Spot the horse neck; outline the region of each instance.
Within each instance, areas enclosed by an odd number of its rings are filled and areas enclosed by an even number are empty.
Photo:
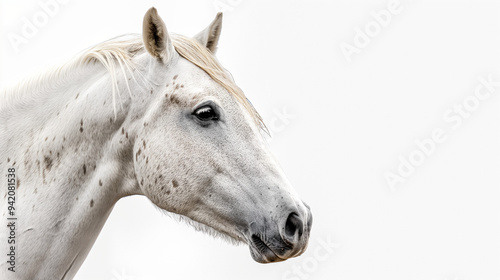
[[[25,269],[21,272],[28,278],[35,275],[41,279],[53,279],[73,276],[85,258],[117,200],[124,196],[139,193],[134,171],[132,151],[141,116],[141,109],[132,109],[132,99],[128,94],[126,83],[129,79],[118,74],[117,84],[121,97],[116,99],[116,110],[113,106],[113,101],[110,75],[99,65],[90,65],[85,69],[78,71],[78,75],[73,75],[56,84],[60,85],[37,95],[41,98],[16,104],[9,111],[1,112],[8,125],[4,132],[0,127],[0,132],[16,136],[16,141],[0,140],[0,146],[6,147],[4,156],[17,167],[18,186],[17,191],[23,206],[18,212],[18,218],[23,221],[18,230],[23,241],[20,248]],[[130,83],[131,92],[139,90],[137,84]],[[2,170],[7,170],[7,166],[2,166]],[[7,162],[2,159],[3,165]]]

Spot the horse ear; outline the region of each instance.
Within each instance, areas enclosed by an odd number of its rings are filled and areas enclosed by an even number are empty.
[[[194,37],[197,41],[208,48],[211,52],[215,54],[217,49],[217,45],[219,40],[220,35],[222,26],[222,14],[220,11],[216,16],[214,20],[205,29],[199,33]]]
[[[158,14],[156,8],[152,7],[147,12],[144,17],[143,24],[143,39],[146,50],[154,57],[160,61],[166,63],[170,60],[174,53],[174,49],[170,38],[164,22]]]

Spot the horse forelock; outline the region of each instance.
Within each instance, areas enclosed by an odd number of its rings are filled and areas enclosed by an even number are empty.
[[[223,68],[214,55],[205,47],[198,43],[195,39],[180,35],[174,34],[172,37],[173,44],[176,51],[181,56],[204,71],[206,73],[215,81],[224,88],[247,110],[254,121],[259,128],[268,133],[268,131],[262,118],[247,98],[241,89],[235,84],[227,70]]]

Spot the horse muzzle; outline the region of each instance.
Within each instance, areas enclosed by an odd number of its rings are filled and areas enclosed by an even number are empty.
[[[312,224],[312,215],[309,207],[305,203],[302,211],[295,210],[284,213],[283,218],[276,221],[271,221],[263,219],[262,223],[256,222],[252,223],[250,227],[250,236],[248,242],[252,257],[256,262],[263,263],[268,263],[284,261],[290,258],[299,256],[306,250]]]

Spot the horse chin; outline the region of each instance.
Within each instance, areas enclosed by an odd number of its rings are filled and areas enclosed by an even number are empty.
[[[287,259],[282,259],[279,257],[273,252],[270,249],[265,252],[261,252],[251,246],[250,245],[250,249],[251,255],[254,260],[255,261],[259,263],[264,264],[279,262],[285,261]]]
[[[250,252],[252,257],[256,262],[264,264],[285,261],[286,259],[281,258],[272,250],[259,238],[256,236],[252,236],[252,240],[249,244]]]

